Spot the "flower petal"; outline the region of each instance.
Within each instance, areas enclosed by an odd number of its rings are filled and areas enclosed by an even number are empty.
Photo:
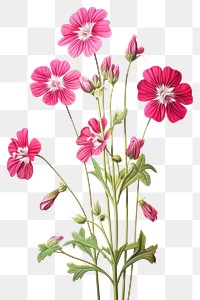
[[[98,22],[95,24],[94,25],[92,29],[92,34],[97,36],[107,38],[111,36],[112,34],[111,30],[109,26],[110,25],[110,21],[106,20],[101,20],[103,21]]]
[[[19,170],[22,163],[18,160],[20,159],[16,159],[12,157],[11,156],[8,160],[7,164],[7,168],[9,172],[11,177],[13,177],[18,171]]]
[[[164,119],[165,115],[165,105],[160,102],[155,100],[151,100],[146,106],[144,110],[144,113],[146,117],[151,118],[158,122],[160,122]]]
[[[71,15],[70,19],[69,20],[70,24],[77,27],[77,26],[80,27],[86,23],[87,21],[87,9],[83,7],[78,10],[78,11]]]
[[[43,97],[43,102],[48,105],[52,105],[52,106],[57,104],[58,100],[58,93],[56,92],[50,91],[46,93]]]
[[[100,126],[100,122],[95,118],[91,118],[88,122],[89,125],[95,133],[100,133],[101,131]]]
[[[41,96],[47,92],[48,92],[49,88],[47,84],[48,83],[38,82],[33,82],[35,83],[31,83],[30,86],[31,91],[34,97],[38,97]]]
[[[78,89],[80,86],[79,77],[80,79],[81,73],[79,71],[75,70],[72,70],[68,72],[63,78],[64,81],[67,88],[70,89]]]
[[[84,42],[83,47],[83,54],[87,57],[89,57],[95,53],[100,49],[102,45],[102,40],[95,36],[93,36],[89,38]]]
[[[51,77],[51,73],[50,69],[46,66],[42,66],[37,68],[36,68],[32,74],[31,77],[32,80],[40,82],[47,82]]]
[[[78,57],[82,52],[83,51],[84,41],[82,41],[78,39],[75,40],[69,45],[68,50],[69,55],[73,57],[74,58]]]
[[[28,146],[28,129],[26,128],[24,128],[20,131],[19,131],[16,133],[19,144],[20,147],[24,147]]]
[[[82,128],[81,132],[77,140],[76,139],[76,144],[79,145],[84,145],[91,144],[90,140],[89,139],[90,137],[94,137],[94,134],[91,132],[89,127],[86,127]]]
[[[142,80],[138,83],[137,87],[138,91],[138,99],[141,101],[145,101],[154,100],[156,97],[156,86],[151,83],[150,83],[146,80]]]
[[[89,145],[85,145],[80,148],[77,153],[77,158],[81,161],[86,163],[90,158],[92,155],[92,146],[91,144]]]
[[[57,59],[56,59],[52,61],[51,62],[50,64],[53,75],[59,76],[59,77],[64,75],[70,68],[70,64],[66,61],[61,61]]]
[[[39,154],[39,153],[41,150],[41,143],[37,140],[39,139],[33,138],[35,139],[32,139],[30,143],[28,149],[29,147],[28,156],[30,160],[34,160],[34,157]]]
[[[151,84],[157,86],[161,85],[163,83],[162,80],[162,69],[158,66],[154,66],[144,71],[143,74],[144,79],[145,79]]]
[[[170,122],[174,123],[184,118],[186,114],[187,110],[183,105],[178,102],[172,102],[167,105],[166,110],[167,116]]]
[[[186,83],[183,83],[178,85],[174,88],[173,92],[175,95],[175,99],[179,102],[186,105],[192,104],[193,102],[192,90],[190,85]]]
[[[90,23],[97,22],[102,20],[107,17],[108,13],[103,9],[97,9],[93,7],[91,7],[88,9],[87,22]]]
[[[17,140],[14,138],[10,139],[13,141],[9,144],[8,149],[9,152],[11,156],[12,156],[14,152],[17,152],[19,145],[18,140]]]
[[[175,70],[170,67],[165,67],[163,70],[163,81],[164,85],[168,86],[169,87],[174,87],[178,85],[181,81],[182,77],[182,75],[179,71]]]
[[[31,162],[30,162],[26,164],[24,163],[23,162],[20,168],[17,173],[18,178],[20,179],[24,179],[28,180],[32,177],[33,173],[33,166]]]
[[[59,90],[58,91],[58,98],[60,99],[61,103],[65,105],[65,106],[69,106],[69,105],[73,104],[76,98],[76,96],[74,92],[66,88],[65,89]]]
[[[100,146],[92,150],[92,155],[99,155],[104,149],[106,145],[105,141],[104,143],[103,141]]]

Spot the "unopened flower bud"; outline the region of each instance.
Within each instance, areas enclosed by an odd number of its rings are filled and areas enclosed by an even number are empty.
[[[93,92],[95,88],[92,82],[87,78],[83,76],[82,75],[79,79],[80,85],[83,91],[87,93],[91,93]]]
[[[101,222],[105,220],[106,219],[106,215],[105,214],[101,214],[100,216],[99,214],[99,219]]]
[[[59,244],[60,241],[64,239],[64,237],[62,236],[52,236],[47,242],[47,246],[52,247],[55,245]]]
[[[117,65],[112,64],[108,72],[108,82],[112,84],[113,85],[118,81],[119,75],[119,66]]]
[[[54,190],[54,191],[50,193],[45,196],[40,204],[40,209],[43,210],[47,210],[53,205],[55,200],[59,194],[59,192],[60,194],[59,189],[58,189]]]
[[[144,48],[143,47],[139,47],[137,46],[137,42],[136,38],[137,39],[136,35],[133,35],[132,39],[130,41],[127,49],[126,50],[126,59],[130,62],[131,62],[138,58],[138,55],[142,54],[144,52]]]
[[[111,64],[111,56],[109,56],[105,58],[104,59],[101,65],[101,73],[104,80],[107,80],[108,76],[108,72],[110,68]]]
[[[96,89],[100,88],[101,87],[101,83],[99,77],[96,75],[95,74],[92,78],[92,83]]]
[[[155,222],[153,221],[157,220],[157,215],[158,213],[154,207],[153,207],[142,199],[140,201],[139,199],[139,204],[142,209],[144,216],[150,220],[150,221]]]
[[[79,224],[84,224],[86,222],[87,218],[86,217],[79,214],[72,218],[73,220],[74,221]]]
[[[93,214],[97,216],[99,216],[101,212],[101,207],[98,201],[94,204],[92,211]]]
[[[138,158],[140,154],[140,149],[143,147],[144,143],[144,139],[138,139],[134,136],[133,136],[130,141],[130,143],[126,151],[126,155],[131,159],[134,158],[135,160],[138,159]]]
[[[116,154],[116,155],[113,156],[112,159],[114,161],[117,163],[120,163],[122,160],[121,156]]]
[[[67,189],[67,185],[63,183],[60,183],[59,186],[59,192],[61,193],[66,191]]]

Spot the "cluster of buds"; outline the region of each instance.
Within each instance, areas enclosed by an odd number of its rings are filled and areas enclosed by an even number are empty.
[[[48,210],[54,203],[59,194],[66,191],[67,190],[67,186],[65,184],[61,183],[60,182],[59,188],[58,188],[55,190],[46,195],[45,196],[41,202],[40,205],[40,209],[43,210]]]
[[[138,47],[136,38],[137,39],[136,35],[133,35],[133,36],[129,43],[128,47],[125,52],[126,54],[125,56],[128,61],[131,62],[137,59],[140,55],[141,54],[144,52],[144,48],[142,47]]]
[[[101,65],[101,73],[104,80],[104,81],[106,80],[113,85],[118,81],[119,75],[119,66],[114,64],[111,64],[111,56],[105,57]]]
[[[101,85],[101,82],[98,76],[95,74],[92,78],[92,80],[89,79],[83,76],[82,75],[79,79],[80,85],[83,91],[87,93],[89,93],[93,95],[94,95],[95,91],[99,89],[100,89]]]

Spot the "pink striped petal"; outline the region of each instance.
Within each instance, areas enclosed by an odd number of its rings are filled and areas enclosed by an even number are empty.
[[[17,132],[16,134],[18,139],[19,146],[22,147],[26,147],[28,144],[28,130],[27,128],[23,128],[22,130]]]
[[[20,179],[24,179],[28,180],[32,177],[33,173],[33,166],[31,162],[30,162],[26,164],[24,163],[23,163],[17,173],[18,178]]]
[[[61,61],[57,59],[56,59],[52,61],[51,62],[50,64],[53,75],[59,76],[59,77],[64,75],[70,68],[70,64],[66,61]]]
[[[102,20],[107,17],[108,13],[103,9],[97,9],[93,7],[89,8],[88,11],[87,22],[90,23],[97,22]]]
[[[18,171],[19,170],[22,163],[19,160],[12,157],[11,156],[8,160],[7,164],[7,168],[9,172],[11,177],[13,177]]]
[[[67,89],[58,90],[58,98],[60,99],[61,103],[65,105],[66,106],[72,105],[74,102],[76,98],[76,96],[74,92],[66,88]]]
[[[46,93],[43,97],[43,101],[45,104],[53,106],[57,104],[58,100],[58,94],[59,93],[50,91]]]
[[[95,118],[91,118],[88,122],[89,125],[95,133],[100,133],[101,132],[100,125],[99,121]]]
[[[78,10],[78,11],[71,15],[71,16],[69,20],[70,24],[77,27],[80,27],[87,22],[87,9],[83,7]]]
[[[38,97],[44,95],[47,91],[48,93],[49,88],[46,83],[38,82],[33,82],[35,83],[31,83],[30,88],[33,95],[33,96]]]
[[[95,36],[91,36],[93,37],[87,38],[89,39],[85,41],[83,45],[83,54],[87,57],[89,57],[95,53],[100,49],[102,45],[102,40]]]
[[[146,79],[146,81],[147,81],[151,84],[157,86],[161,85],[163,83],[162,80],[162,69],[158,66],[154,66],[144,71],[143,74],[144,79]]]
[[[40,82],[47,82],[51,77],[51,72],[49,68],[45,66],[41,66],[41,67],[36,68],[32,74],[31,77],[32,80]]]
[[[12,156],[14,152],[16,152],[18,149],[19,145],[18,140],[17,140],[14,138],[10,139],[13,141],[9,144],[8,149],[10,155]]]
[[[107,38],[111,36],[112,34],[110,27],[109,28],[110,22],[107,20],[101,20],[103,21],[98,22],[95,24],[94,25],[92,31],[93,34],[98,36],[101,37]]]
[[[175,87],[176,86],[180,83],[182,78],[182,74],[178,71],[173,69],[170,67],[165,67],[163,70],[163,76],[162,74],[163,80],[164,85],[171,87]]]
[[[85,163],[89,160],[92,155],[92,145],[86,145],[82,146],[78,151],[77,154],[77,158],[81,161]]]
[[[39,154],[39,153],[41,150],[41,143],[37,140],[39,139],[33,138],[35,139],[32,139],[28,147],[29,148],[28,155],[28,156],[30,160],[34,160],[34,157]]]
[[[147,80],[142,80],[138,83],[137,87],[138,91],[138,99],[141,101],[147,101],[152,100],[156,98],[156,88],[154,84],[153,86],[151,82],[150,84]]]
[[[151,118],[158,122],[160,122],[164,119],[165,115],[165,105],[160,102],[156,100],[151,100],[146,106],[144,110],[144,113],[146,117]]]
[[[68,72],[63,78],[64,81],[66,86],[68,89],[72,89],[74,90],[80,88],[80,84],[79,79],[81,75],[82,74],[78,71],[76,70],[72,70]]]
[[[105,141],[104,143],[103,141],[100,146],[92,150],[92,155],[99,155],[104,149],[106,145]]]
[[[79,145],[84,145],[91,144],[90,139],[88,138],[93,137],[94,137],[94,134],[91,132],[89,127],[84,127],[84,129],[83,127],[79,136],[76,141],[76,144]]]
[[[174,123],[184,118],[186,114],[187,110],[183,105],[178,102],[172,102],[167,105],[166,110],[167,116],[170,122]]]
[[[176,86],[173,91],[175,94],[175,100],[176,100],[181,103],[187,105],[192,104],[193,102],[192,90],[189,84],[185,83],[183,83]]]
[[[78,57],[82,52],[83,50],[84,45],[84,41],[82,41],[78,39],[75,40],[69,45],[68,50],[69,55],[73,57],[74,58]]]

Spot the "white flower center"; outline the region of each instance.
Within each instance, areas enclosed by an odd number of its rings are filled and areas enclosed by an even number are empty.
[[[101,147],[102,142],[103,144],[101,133],[94,133],[95,136],[94,137],[90,137],[86,140],[90,141],[91,140],[94,146],[94,149],[97,149],[100,145]]]
[[[29,163],[30,160],[28,156],[28,148],[27,146],[25,147],[20,147],[16,150],[18,151],[13,153],[13,158],[20,160],[20,162],[24,162],[25,164]]]
[[[159,100],[162,104],[167,104],[173,102],[175,102],[174,97],[173,88],[171,88],[162,84],[162,85],[157,87],[156,90],[157,88],[157,98],[156,96],[155,100]]]
[[[51,91],[55,91],[65,88],[63,78],[58,76],[52,75],[50,79],[47,84]]]
[[[81,28],[80,26],[78,31],[76,31],[74,32],[78,34],[78,39],[82,41],[86,41],[88,38],[92,36],[92,31],[94,24],[95,23],[88,23],[84,24]]]

